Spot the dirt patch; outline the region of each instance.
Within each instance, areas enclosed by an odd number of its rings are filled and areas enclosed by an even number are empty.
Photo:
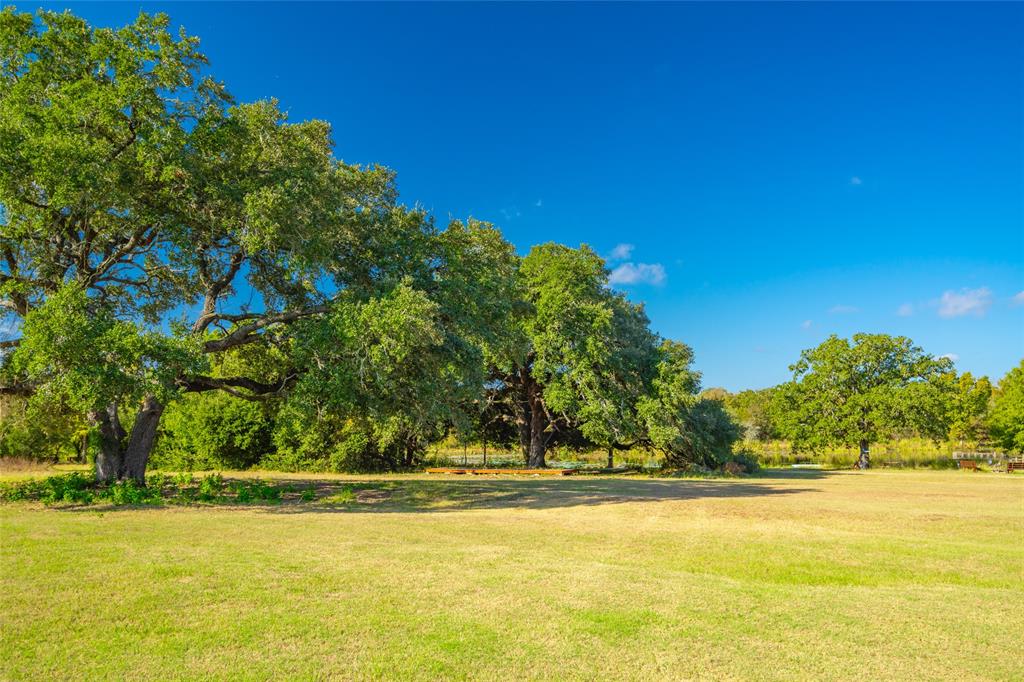
[[[382,503],[390,499],[391,495],[390,491],[375,489],[369,490],[361,490],[356,493],[356,502],[362,504],[377,504]]]

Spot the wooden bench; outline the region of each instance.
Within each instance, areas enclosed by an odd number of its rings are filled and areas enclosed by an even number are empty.
[[[1007,472],[1011,473],[1014,471],[1024,471],[1024,461],[1009,461],[1007,464]]]
[[[473,475],[486,474],[532,475],[570,475],[575,472],[571,469],[560,469],[556,468],[546,469],[542,469],[536,468],[532,469],[524,468],[520,469],[506,468],[454,468],[442,467],[440,468],[430,468],[426,469],[426,473],[467,474]]]
[[[975,460],[966,459],[958,460],[958,465],[960,469],[978,470],[978,462]]]

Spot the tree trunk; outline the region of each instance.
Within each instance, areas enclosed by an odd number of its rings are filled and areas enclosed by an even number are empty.
[[[518,431],[520,445],[524,463],[529,464],[530,448],[530,426],[531,416],[530,403],[526,387],[531,379],[525,370],[519,370],[516,377],[518,394],[514,402],[515,418]]]
[[[870,465],[869,444],[866,439],[861,439],[859,443],[859,458],[856,466],[860,469],[868,469]]]
[[[120,474],[124,464],[122,445],[125,435],[124,429],[120,424],[117,405],[113,403],[103,409],[91,411],[89,415],[90,421],[96,426],[99,433],[98,451],[95,463],[95,477],[98,482],[110,482],[116,480]]]
[[[546,431],[547,422],[543,406],[539,403],[542,399],[540,393],[540,387],[532,383],[529,388],[530,414],[530,432],[529,453],[527,465],[532,468],[546,468],[545,454],[546,450]]]
[[[124,470],[120,477],[133,480],[144,485],[146,468],[151,453],[156,441],[157,430],[164,407],[154,396],[146,396],[136,417],[128,443],[124,453]]]
[[[607,468],[614,468],[614,448],[610,445],[607,450]]]

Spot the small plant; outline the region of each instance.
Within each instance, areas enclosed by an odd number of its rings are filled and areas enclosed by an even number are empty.
[[[306,489],[302,491],[300,498],[302,502],[313,502],[316,498],[316,493],[314,485],[310,484]]]
[[[225,487],[225,483],[221,474],[217,473],[213,473],[206,476],[200,481],[197,496],[200,501],[209,502],[213,502],[220,498],[224,491]]]
[[[239,481],[232,484],[230,488],[235,496],[235,501],[242,504],[246,504],[255,501],[262,501],[276,503],[281,502],[282,489],[278,488],[271,484],[263,482],[258,479],[248,481]]]
[[[346,486],[335,493],[324,498],[322,501],[328,504],[348,504],[356,501],[356,494],[351,486]]]
[[[111,484],[101,495],[116,506],[150,504],[159,504],[161,500],[161,494],[159,489],[151,488],[141,485],[132,479],[128,479]]]
[[[70,503],[89,504],[93,501],[94,494],[90,489],[93,480],[84,475],[77,472],[60,476],[51,476],[44,480],[41,494],[38,498],[46,505],[62,502]]]

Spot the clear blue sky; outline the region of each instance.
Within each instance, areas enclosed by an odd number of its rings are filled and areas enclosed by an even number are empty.
[[[815,345],[830,333],[879,332],[908,335],[933,354],[953,354],[959,369],[1001,377],[1024,353],[1024,4],[413,4],[65,4],[97,25],[123,25],[140,10],[162,10],[201,39],[213,72],[241,101],[276,96],[294,119],[321,118],[333,123],[339,156],[349,162],[384,164],[397,170],[404,202],[423,204],[441,218],[470,216],[493,221],[522,252],[538,242],[588,243],[604,255],[618,254],[617,284],[646,305],[656,331],[692,344],[706,386],[763,387],[786,379],[801,349]]]

